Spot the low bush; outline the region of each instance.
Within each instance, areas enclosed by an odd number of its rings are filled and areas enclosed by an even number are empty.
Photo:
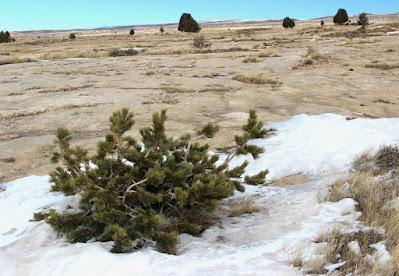
[[[114,49],[109,52],[109,56],[113,57],[126,56],[131,56],[138,55],[139,51],[136,50],[132,48],[123,48],[121,49]]]
[[[52,162],[63,161],[64,166],[56,168],[50,175],[53,183],[52,190],[62,192],[67,195],[79,195],[80,199],[79,209],[75,210],[68,209],[61,213],[54,210],[44,213],[35,214],[35,219],[44,219],[58,232],[65,235],[69,242],[86,242],[90,240],[105,241],[113,241],[112,252],[119,253],[154,245],[160,252],[175,253],[178,240],[178,233],[186,233],[198,235],[213,223],[214,213],[220,200],[233,195],[235,190],[243,191],[242,176],[248,164],[247,160],[237,167],[232,168],[228,165],[235,156],[243,154],[251,154],[255,159],[263,152],[262,148],[247,143],[250,139],[264,137],[267,132],[257,117],[255,111],[251,111],[247,124],[243,128],[243,134],[235,137],[235,146],[224,161],[218,162],[219,155],[209,155],[209,144],[199,144],[199,139],[212,138],[218,130],[217,126],[209,123],[200,129],[194,138],[187,134],[177,138],[168,137],[165,130],[166,111],[153,114],[152,126],[140,129],[141,142],[126,134],[134,126],[133,113],[125,108],[110,116],[110,132],[106,135],[105,140],[98,143],[96,154],[89,156],[88,151],[78,146],[74,147],[70,144],[72,137],[70,132],[63,128],[58,129],[56,142],[60,151],[53,153]],[[256,175],[244,177],[246,182],[258,185],[265,182],[266,170]]]
[[[211,47],[211,43],[207,41],[206,40],[203,36],[199,35],[200,36],[195,36],[193,39],[193,46],[196,48],[200,49],[204,48],[208,48]]]
[[[76,34],[75,33],[72,33],[69,35],[69,39],[73,40],[76,39]]]

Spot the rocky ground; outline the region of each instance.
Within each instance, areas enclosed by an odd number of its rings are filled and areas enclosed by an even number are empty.
[[[168,108],[169,120],[169,131],[174,135],[195,131],[197,127],[208,121],[220,124],[221,131],[213,144],[215,148],[230,145],[233,135],[246,118],[248,109],[255,108],[264,121],[276,121],[298,114],[319,114],[329,112],[340,113],[350,118],[359,117],[378,118],[399,116],[399,15],[374,17],[366,32],[360,32],[358,26],[333,26],[329,20],[323,29],[316,20],[299,22],[294,30],[285,30],[276,22],[231,23],[203,26],[201,34],[210,46],[199,50],[193,46],[193,35],[180,33],[168,26],[162,35],[157,28],[137,28],[135,36],[129,36],[126,30],[78,32],[75,40],[68,39],[69,33],[33,33],[15,34],[16,42],[0,45],[0,63],[15,63],[0,66],[0,182],[6,182],[23,176],[35,174],[47,174],[51,167],[49,159],[54,148],[52,144],[55,130],[61,126],[69,127],[74,133],[74,142],[94,150],[96,140],[104,136],[108,127],[108,117],[114,111],[125,106],[131,108],[136,114],[136,129],[149,123],[153,112]],[[138,47],[139,54],[134,56],[108,57],[109,52],[114,49]]]

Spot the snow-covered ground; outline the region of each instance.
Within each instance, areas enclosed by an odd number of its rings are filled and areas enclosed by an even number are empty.
[[[319,235],[338,225],[357,227],[357,219],[360,214],[355,211],[355,202],[349,198],[337,203],[318,203],[317,198],[318,191],[324,188],[335,179],[345,173],[354,157],[366,150],[376,150],[380,146],[386,144],[399,144],[399,119],[363,119],[347,120],[343,116],[332,114],[324,114],[316,116],[301,115],[267,126],[277,129],[277,134],[267,139],[257,140],[252,142],[265,148],[265,153],[256,161],[252,160],[246,172],[251,175],[267,167],[270,171],[269,180],[300,173],[310,178],[309,183],[303,184],[294,183],[283,187],[247,187],[245,194],[253,197],[262,208],[260,212],[236,218],[227,218],[220,224],[209,229],[200,237],[180,235],[179,256],[162,254],[150,249],[128,254],[113,254],[108,252],[109,244],[104,243],[70,244],[57,236],[46,223],[30,221],[33,213],[45,208],[61,208],[66,203],[76,202],[76,198],[65,198],[62,194],[49,192],[50,185],[46,176],[42,177],[32,176],[3,185],[5,191],[0,193],[0,275],[215,275],[298,275],[303,273],[289,265],[289,260],[300,254],[310,261],[317,249],[312,240]]]

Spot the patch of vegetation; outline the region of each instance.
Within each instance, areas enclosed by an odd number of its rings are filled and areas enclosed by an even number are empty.
[[[346,198],[352,198],[358,203],[357,208],[362,214],[361,219],[366,226],[364,230],[353,233],[346,233],[336,232],[331,234],[329,238],[325,239],[327,246],[325,254],[328,263],[345,263],[339,268],[339,272],[345,274],[352,273],[355,275],[363,275],[371,273],[377,273],[377,275],[395,275],[399,269],[399,208],[395,203],[399,197],[399,177],[398,173],[399,165],[399,150],[397,146],[385,146],[379,150],[376,154],[364,153],[355,160],[353,166],[353,174],[347,178],[335,182],[330,188],[328,195],[326,200],[336,202]],[[390,261],[382,266],[377,262],[370,262],[370,257],[374,252],[373,245],[377,243],[382,243],[390,253],[392,257]],[[356,244],[358,249],[354,253],[353,244]],[[375,231],[379,228],[383,228],[385,231]]]
[[[208,48],[211,47],[211,43],[207,41],[206,40],[203,35],[198,35],[193,38],[193,44],[194,48],[200,49],[204,48]]]
[[[335,24],[340,25],[346,24],[349,20],[349,18],[346,10],[344,9],[339,9],[336,15],[334,16],[333,21]]]
[[[0,43],[8,43],[14,41],[16,40],[10,36],[12,35],[7,31],[6,32],[2,31],[0,33]]]
[[[201,28],[199,24],[193,18],[190,13],[183,13],[180,19],[178,27],[178,31],[185,32],[193,33],[197,33],[200,32]]]
[[[365,13],[361,13],[359,16],[358,21],[358,25],[362,25],[361,26],[362,29],[366,29],[366,28],[369,24],[369,20],[367,14]]]
[[[238,167],[230,168],[229,164],[236,155],[251,154],[255,159],[263,152],[262,148],[248,144],[249,139],[263,137],[266,133],[262,123],[257,119],[255,111],[251,111],[247,124],[243,128],[243,134],[235,137],[235,146],[223,162],[217,163],[219,155],[209,155],[209,145],[197,143],[201,139],[212,138],[219,130],[218,126],[209,123],[199,130],[194,138],[187,134],[177,138],[167,137],[165,123],[167,119],[165,110],[153,114],[152,126],[140,129],[141,142],[126,134],[134,124],[133,113],[125,108],[110,116],[110,132],[106,135],[105,140],[98,143],[96,153],[90,156],[86,150],[78,146],[72,147],[70,143],[72,138],[70,131],[63,128],[58,129],[56,142],[60,151],[53,153],[52,162],[62,161],[64,166],[57,167],[50,175],[53,183],[52,190],[61,192],[67,195],[80,195],[79,209],[60,212],[52,210],[46,213],[34,215],[35,219],[45,219],[57,232],[66,236],[69,242],[86,242],[90,240],[105,241],[113,241],[112,252],[119,253],[154,245],[160,252],[175,253],[178,240],[178,233],[188,233],[197,236],[215,221],[214,213],[220,200],[233,195],[235,190],[243,191],[242,176],[248,163],[244,162]],[[244,178],[249,183],[264,184],[267,170],[253,176]]]
[[[69,35],[69,39],[73,40],[76,39],[76,34],[75,33],[72,33]]]
[[[251,84],[268,84],[274,87],[282,86],[281,85],[282,83],[280,82],[266,77],[261,74],[257,75],[250,75],[238,74],[234,76],[233,79],[234,80],[244,83]]]
[[[160,30],[160,33],[164,33],[165,31],[164,27],[162,25],[159,30]]]
[[[316,49],[312,47],[308,47],[305,54],[304,54],[303,58],[298,65],[294,66],[293,69],[299,69],[303,67],[312,66],[322,63],[325,63],[329,61],[329,58],[326,56],[321,55]]]
[[[129,31],[129,35],[133,36],[135,33],[135,31],[136,30],[132,29]]]
[[[241,215],[255,213],[260,211],[260,206],[256,205],[253,199],[246,197],[241,197],[234,202],[234,206],[231,208],[229,216],[234,217],[243,216]]]
[[[295,26],[295,21],[292,19],[288,17],[285,17],[283,21],[283,27],[286,28],[294,28]]]
[[[126,56],[133,56],[138,55],[139,51],[135,50],[137,49],[129,48],[125,48],[121,49],[114,49],[109,52],[109,56],[113,57]]]
[[[245,63],[255,63],[259,62],[259,61],[256,56],[248,56],[242,61]]]

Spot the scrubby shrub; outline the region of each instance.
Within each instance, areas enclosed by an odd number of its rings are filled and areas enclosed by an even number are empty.
[[[201,29],[198,23],[192,18],[191,14],[185,13],[183,13],[180,19],[179,23],[178,30],[182,32],[189,32],[196,33],[200,31]]]
[[[200,36],[195,36],[193,39],[193,46],[196,48],[202,49],[203,48],[207,48],[211,46],[210,42],[209,41],[208,43],[204,37],[199,35]]]
[[[335,24],[342,25],[348,22],[349,20],[348,14],[347,13],[345,9],[339,9],[337,13],[334,17],[333,21]]]
[[[358,25],[361,25],[361,28],[364,29],[369,25],[369,21],[368,17],[366,13],[361,13],[359,16],[358,21]]]
[[[14,38],[12,38],[10,33],[8,31],[4,32],[5,31],[1,31],[0,34],[0,43],[8,43],[14,40],[12,39]]]
[[[322,27],[326,25],[325,24],[324,20],[321,20],[320,24]]]
[[[255,111],[251,111],[249,121],[243,128],[243,135],[235,137],[235,146],[224,161],[217,163],[219,155],[209,155],[209,145],[197,143],[199,139],[212,138],[218,130],[217,126],[208,124],[198,131],[196,137],[187,134],[177,138],[168,137],[165,130],[166,111],[153,114],[153,126],[140,129],[141,142],[126,134],[134,124],[133,113],[125,108],[110,116],[110,132],[106,135],[105,140],[98,143],[96,154],[89,156],[88,151],[78,146],[74,147],[70,144],[72,137],[70,132],[63,128],[58,129],[55,139],[60,151],[53,153],[52,162],[63,161],[64,167],[58,167],[50,174],[53,185],[51,190],[62,192],[67,195],[80,195],[79,210],[68,210],[61,213],[52,210],[44,214],[35,214],[36,219],[44,219],[58,232],[65,235],[69,242],[85,242],[89,240],[106,241],[113,241],[112,253],[128,252],[153,243],[160,252],[175,253],[178,232],[198,235],[214,221],[213,213],[221,199],[231,196],[235,190],[243,191],[242,176],[248,164],[247,160],[235,168],[228,167],[230,162],[236,155],[251,154],[255,159],[263,152],[262,148],[248,144],[249,139],[265,137],[266,133],[261,122],[257,119]],[[247,183],[264,184],[266,171],[251,177],[246,177]]]
[[[285,19],[284,17],[283,23],[283,27],[286,28],[294,28],[295,26],[295,21],[292,19],[288,17],[286,17]]]
[[[159,30],[160,30],[160,33],[164,33],[165,31],[164,27],[162,25]]]
[[[140,52],[135,49],[131,48],[122,48],[120,49],[114,49],[109,52],[109,56],[113,57],[124,56],[133,56],[138,54]]]
[[[135,34],[135,30],[133,29],[131,29],[129,33],[130,36],[131,34],[131,36]]]
[[[73,40],[76,39],[76,34],[75,33],[72,33],[69,35],[69,39]]]
[[[392,170],[399,170],[399,150],[398,146],[385,146],[379,150],[375,157],[375,163],[379,169],[386,172]]]

